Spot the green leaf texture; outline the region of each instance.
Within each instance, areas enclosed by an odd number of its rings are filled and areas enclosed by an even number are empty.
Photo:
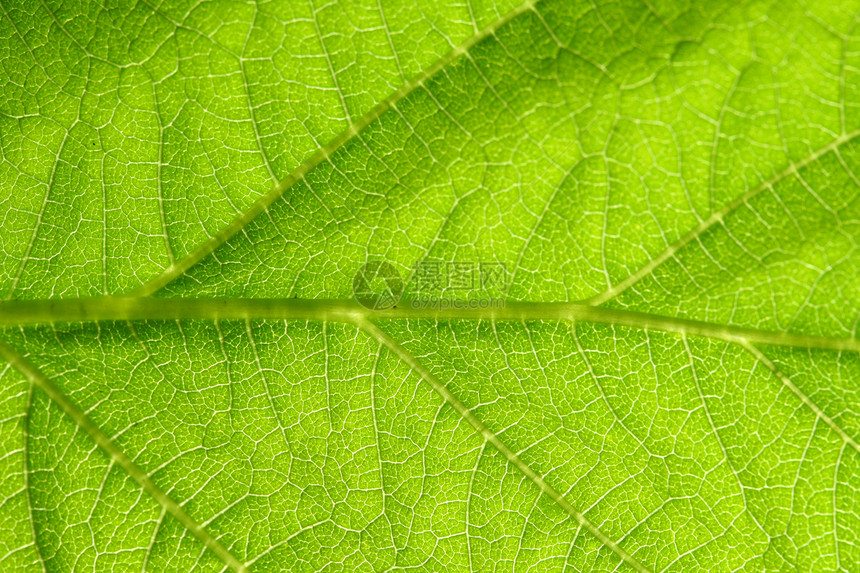
[[[0,571],[69,572],[373,571],[518,572],[859,571],[860,548],[860,2],[625,0],[435,1],[19,0],[0,2],[0,535]],[[392,263],[405,279],[422,261],[500,263],[510,272],[503,293],[477,287],[473,295],[504,297],[502,309],[366,310],[352,301],[353,277],[366,260]]]

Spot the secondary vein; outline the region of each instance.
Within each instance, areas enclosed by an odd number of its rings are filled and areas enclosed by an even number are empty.
[[[86,415],[84,411],[67,396],[43,373],[24,356],[6,343],[0,340],[0,356],[46,394],[55,403],[83,430],[87,433],[106,454],[121,467],[160,505],[236,573],[249,573],[247,566],[235,557],[215,538],[199,524],[172,499],[152,481],[148,474],[139,467]]]
[[[828,144],[800,160],[790,164],[767,180],[735,198],[701,222],[637,271],[620,282],[601,293],[588,299],[589,304],[598,305],[613,299],[647,276],[677,253],[687,245],[701,236],[708,230],[721,222],[733,212],[750,201],[766,189],[772,189],[776,184],[790,176],[798,174],[800,170],[813,163],[829,152],[836,151],[843,145],[860,137],[860,130],[856,130],[838,137]]]
[[[649,573],[648,569],[622,548],[581,513],[574,508],[561,493],[548,483],[512,450],[461,401],[412,354],[372,322],[360,316],[353,321],[361,330],[384,346],[406,364],[454,409],[485,441],[490,443],[504,456],[506,460],[539,488],[541,492],[551,499],[579,524],[639,573]]]
[[[386,111],[393,108],[408,95],[425,84],[434,75],[465,53],[480,41],[492,35],[502,26],[524,12],[533,9],[538,0],[527,0],[522,4],[509,12],[447,53],[417,76],[405,84],[375,106],[363,116],[349,124],[347,128],[326,144],[320,148],[270,190],[255,201],[247,210],[239,215],[220,231],[201,244],[182,259],[171,265],[160,274],[128,294],[136,296],[148,296],[156,292],[183,274],[226,242],[258,216],[263,213],[291,187],[303,179],[313,169],[324,162],[336,151],[359,135],[363,129],[374,122]]]

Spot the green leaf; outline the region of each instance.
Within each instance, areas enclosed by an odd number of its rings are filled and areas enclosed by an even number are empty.
[[[860,560],[860,89],[860,3],[534,1],[438,5],[432,2],[108,2],[47,1],[0,5],[0,183],[0,357],[0,568],[4,571],[853,571]],[[491,304],[457,307],[422,306],[420,278],[431,265],[479,278],[465,289],[430,293]],[[352,298],[357,272],[363,289],[399,295],[399,283],[362,267],[368,260],[392,264],[406,286],[395,308],[366,308]],[[481,264],[506,269],[505,282],[487,285]]]

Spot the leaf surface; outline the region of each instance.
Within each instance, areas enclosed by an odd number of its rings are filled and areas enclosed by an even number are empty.
[[[5,571],[281,571],[850,571],[860,559],[860,364],[858,358],[860,195],[860,47],[856,4],[563,2],[386,5],[358,0],[345,3],[123,3],[105,9],[65,2],[4,7],[0,17],[0,67],[9,97],[0,102],[0,179],[6,184],[0,238],[0,353],[8,364],[1,369],[0,563]],[[505,298],[504,310],[368,311],[350,301],[355,271],[367,260],[391,262],[407,282],[405,302],[416,294],[414,268],[422,262],[501,263],[510,273],[502,290],[476,285],[469,296]]]

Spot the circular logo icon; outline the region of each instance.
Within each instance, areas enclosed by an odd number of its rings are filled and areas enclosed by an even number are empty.
[[[382,261],[369,261],[362,266],[354,276],[353,285],[353,291],[355,300],[364,307],[371,310],[385,310],[395,306],[403,292],[403,282],[397,270],[392,264]]]

